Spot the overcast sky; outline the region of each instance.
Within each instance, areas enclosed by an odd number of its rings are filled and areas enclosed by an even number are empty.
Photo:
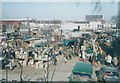
[[[80,2],[79,6],[77,8],[76,5],[78,3],[74,2],[3,2],[2,5],[2,19],[23,19],[28,17],[32,19],[34,18],[37,19],[53,19],[70,20],[84,20],[85,16],[85,15],[92,14],[96,14],[93,12],[94,6],[91,2]],[[103,14],[105,19],[108,20],[112,17],[110,16],[117,15],[118,11],[118,7],[117,3],[105,2],[103,3],[102,4],[102,12],[99,14]]]

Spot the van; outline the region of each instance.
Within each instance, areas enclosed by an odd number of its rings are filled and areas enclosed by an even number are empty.
[[[70,77],[67,78],[69,78],[69,82],[71,83],[75,83],[78,82],[78,83],[82,81],[89,82],[91,82],[92,76],[92,67],[91,63],[87,62],[77,62],[73,68],[72,73],[71,71]]]

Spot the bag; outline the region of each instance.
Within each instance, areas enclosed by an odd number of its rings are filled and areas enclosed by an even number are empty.
[[[55,62],[57,62],[57,59],[55,59]]]

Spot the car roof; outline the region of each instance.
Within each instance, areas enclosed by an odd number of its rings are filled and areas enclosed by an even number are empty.
[[[118,72],[117,68],[104,66],[102,67],[103,71],[109,71],[114,72]]]
[[[91,63],[87,62],[77,62],[74,67],[72,71],[72,73],[81,73],[88,74],[92,75],[92,67]]]

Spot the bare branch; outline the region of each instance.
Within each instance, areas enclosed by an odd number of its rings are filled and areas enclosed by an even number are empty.
[[[97,14],[100,13],[101,13],[102,9],[102,5],[101,7],[102,3],[101,5],[101,0],[91,0],[94,2],[92,2],[94,6],[94,7],[93,11],[97,13]]]

